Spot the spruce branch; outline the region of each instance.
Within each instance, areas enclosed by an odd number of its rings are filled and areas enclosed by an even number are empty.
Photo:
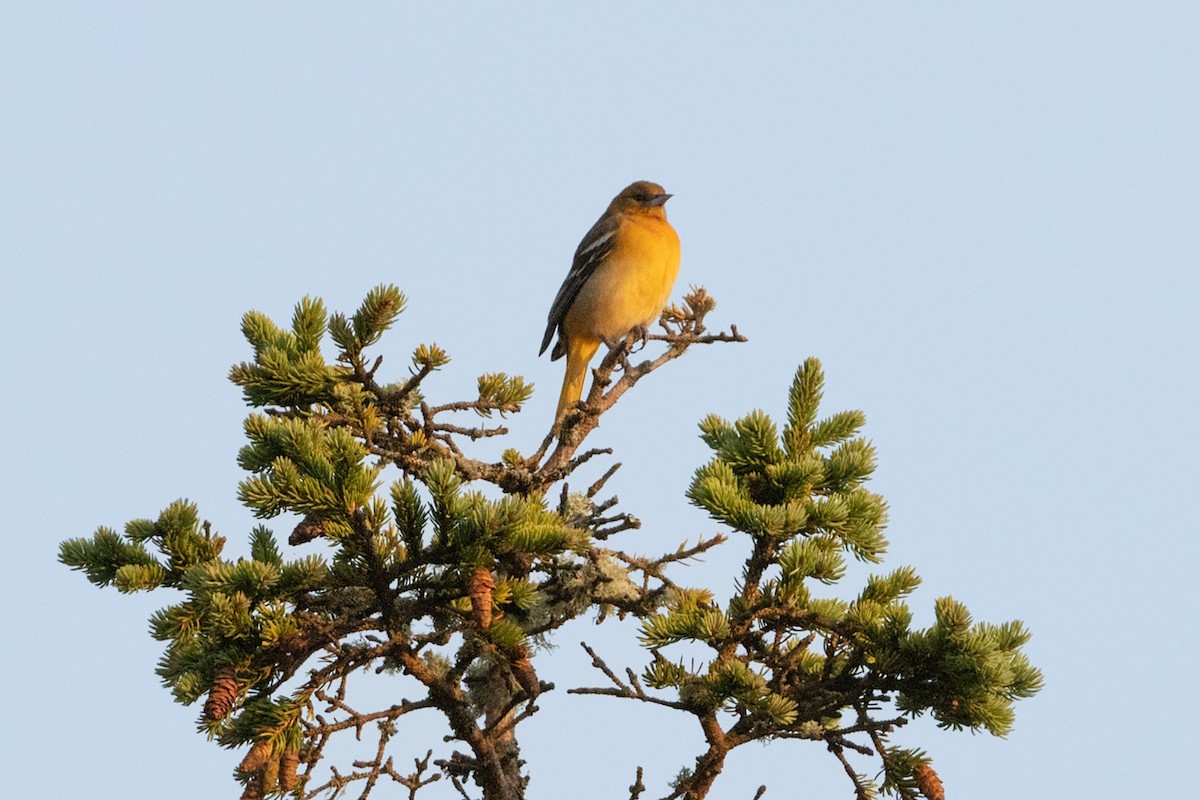
[[[1028,640],[1019,623],[973,625],[964,606],[946,597],[936,603],[937,624],[929,631],[911,630],[911,615],[902,599],[920,583],[909,567],[871,579],[854,602],[814,597],[805,580],[834,584],[843,577],[842,552],[872,562],[884,551],[885,505],[861,487],[874,467],[873,449],[855,436],[863,418],[856,412],[816,418],[824,381],[819,362],[812,358],[798,370],[789,397],[789,423],[782,436],[762,411],[732,423],[711,417],[700,426],[715,458],[699,470],[688,495],[696,505],[750,539],[750,551],[733,595],[722,607],[708,591],[668,587],[665,607],[642,615],[643,642],[655,659],[643,675],[653,690],[674,690],[677,702],[645,690],[627,667],[625,681],[593,653],[593,662],[613,685],[572,691],[642,700],[674,702],[697,719],[707,745],[692,768],[676,780],[673,797],[706,797],[731,750],[752,741],[783,739],[823,741],[847,772],[859,797],[875,797],[880,789],[850,766],[846,751],[879,759],[888,778],[883,788],[909,798],[921,759],[887,747],[886,737],[915,714],[930,710],[946,724],[1000,730],[1012,701],[1040,688],[1040,677],[1013,649]],[[661,650],[683,640],[710,648],[712,659],[688,666],[667,661]],[[998,658],[1010,658],[1015,670],[986,690],[976,683],[984,673],[1000,677],[994,667]],[[958,698],[973,684],[988,697],[969,712]],[[628,566],[653,574],[662,566],[620,555]],[[855,725],[837,724],[843,710],[858,712]],[[855,735],[865,735],[869,743],[854,741]],[[900,713],[880,713],[891,705]]]
[[[256,516],[299,515],[288,542],[326,552],[288,560],[269,529],[259,525],[250,533],[249,558],[228,559],[221,538],[189,502],[177,501],[158,516],[62,543],[59,559],[97,584],[127,592],[174,588],[183,598],[152,616],[152,634],[167,645],[158,672],[179,702],[203,704],[198,727],[225,747],[246,749],[235,775],[250,799],[289,793],[302,799],[358,793],[362,799],[389,782],[415,793],[444,777],[464,799],[472,782],[484,800],[522,800],[527,780],[516,732],[553,685],[538,679],[539,658],[554,631],[583,614],[635,616],[651,660],[642,668],[609,665],[586,643],[582,644],[607,684],[567,691],[635,700],[694,717],[705,741],[693,764],[673,781],[670,797],[705,798],[735,749],[756,740],[819,741],[842,764],[859,797],[941,798],[941,783],[924,752],[890,745],[888,738],[914,716],[930,713],[942,727],[1008,732],[1015,701],[1036,694],[1043,680],[1022,651],[1030,636],[1020,622],[976,623],[963,604],[947,596],[934,602],[935,624],[916,629],[907,601],[921,581],[909,566],[872,577],[851,599],[822,595],[845,578],[847,556],[873,564],[886,552],[887,503],[865,487],[877,463],[859,411],[819,416],[825,376],[816,358],[799,366],[787,395],[787,422],[781,429],[761,410],[731,422],[711,415],[699,427],[713,458],[697,470],[686,497],[726,530],[654,557],[602,545],[642,523],[613,497],[597,499],[621,463],[613,462],[581,492],[568,487],[576,471],[613,454],[585,442],[603,414],[640,380],[696,345],[745,341],[735,326],[710,334],[704,322],[716,303],[700,288],[663,312],[659,330],[612,344],[596,368],[588,395],[556,421],[531,455],[509,447],[497,462],[474,458],[477,442],[509,434],[502,425],[464,423],[460,415],[517,414],[533,390],[522,378],[496,372],[479,376],[476,398],[433,400],[437,373],[450,359],[436,344],[417,346],[403,381],[383,384],[384,357],[368,352],[402,312],[406,300],[395,287],[380,286],[351,315],[327,314],[321,301],[304,297],[286,328],[253,311],[242,322],[254,358],[230,370],[251,406],[238,463],[249,473],[238,494]],[[675,570],[735,537],[748,539],[740,578],[725,597],[680,583]],[[440,759],[431,748],[406,775],[389,752],[401,725],[417,710],[443,717],[455,749]],[[369,670],[408,683],[408,698],[367,709],[349,698],[350,675]],[[371,750],[347,766],[325,764],[328,744],[350,731]],[[881,787],[852,769],[848,752],[878,760],[883,778]],[[664,655],[682,641],[700,653],[688,663]],[[629,797],[639,800],[646,790],[640,766]],[[330,363],[321,350],[326,335],[341,349]],[[556,483],[562,487],[555,507],[544,500]],[[479,484],[500,489],[495,500]],[[385,475],[401,473],[385,490]]]

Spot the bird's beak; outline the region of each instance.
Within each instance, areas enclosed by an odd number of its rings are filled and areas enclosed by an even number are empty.
[[[664,205],[673,195],[668,193],[664,193],[655,196],[647,201],[647,205],[651,207],[658,207]]]

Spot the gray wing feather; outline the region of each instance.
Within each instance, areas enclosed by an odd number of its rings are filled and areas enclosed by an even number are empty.
[[[572,266],[553,302],[548,317],[546,329],[539,353],[544,353],[583,286],[614,247],[615,234],[619,225],[619,220],[615,215],[602,217],[589,231],[580,243],[574,255]],[[561,338],[552,351],[551,360],[557,360],[565,353]]]

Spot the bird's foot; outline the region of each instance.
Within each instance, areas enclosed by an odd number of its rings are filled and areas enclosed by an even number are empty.
[[[624,343],[627,351],[630,355],[643,349],[648,344],[649,328],[647,325],[637,325],[627,336]]]

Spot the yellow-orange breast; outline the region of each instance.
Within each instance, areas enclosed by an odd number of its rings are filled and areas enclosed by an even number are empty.
[[[564,316],[562,327],[567,339],[600,339],[613,344],[636,328],[648,326],[657,320],[669,296],[678,273],[680,258],[679,238],[665,218],[645,215],[631,215],[623,221],[614,248],[588,279]]]

